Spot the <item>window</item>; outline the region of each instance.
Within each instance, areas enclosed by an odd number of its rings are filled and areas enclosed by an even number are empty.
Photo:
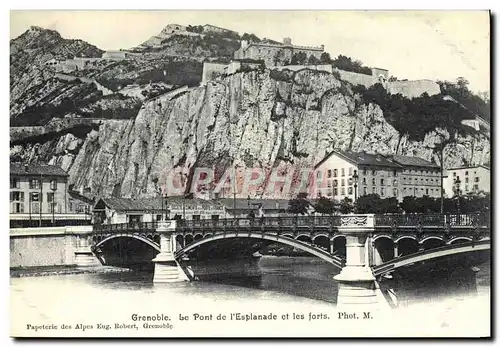
[[[33,202],[39,202],[40,200],[40,194],[38,193],[30,193],[30,201]]]
[[[333,177],[337,177],[338,175],[338,171],[339,170],[335,169],[333,171]]]
[[[474,180],[474,182],[479,182],[479,177],[475,177]]]
[[[352,187],[348,187],[348,194],[351,195],[353,194],[353,188]]]
[[[426,195],[430,194],[429,193],[429,189],[427,187],[426,189]]]
[[[366,168],[363,169],[363,174],[366,176],[368,173]]]
[[[330,178],[332,177],[332,170],[327,170],[327,177]]]
[[[194,215],[193,213],[192,218],[192,220],[200,220],[200,215]]]
[[[363,177],[362,183],[366,185],[366,177]]]
[[[468,176],[468,171],[465,171],[465,176]]]
[[[39,202],[32,202],[31,205],[31,213],[39,213],[40,211],[40,206]]]
[[[338,195],[338,188],[335,188],[333,189],[334,195]]]
[[[343,167],[341,170],[341,176],[345,176],[345,170]]]
[[[341,195],[345,195],[345,189],[343,186],[341,189]]]
[[[479,186],[477,184],[475,185],[474,186],[474,190],[479,190]]]
[[[161,214],[157,214],[156,217],[156,221],[158,222],[162,220],[162,215]]]
[[[372,170],[372,175],[376,175],[376,171],[374,170]]]
[[[372,178],[372,185],[376,185],[376,179],[374,178]]]
[[[393,186],[397,186],[398,184],[398,183],[397,179],[394,179],[393,182]]]
[[[351,167],[349,167],[348,171],[348,175],[351,176],[352,176],[353,172],[353,168]]]
[[[469,182],[469,178],[467,176],[465,179],[465,183],[468,183]]]
[[[16,189],[20,189],[20,182],[18,178],[12,178],[10,181],[10,188]]]
[[[25,204],[16,202],[12,204],[11,213],[24,213],[24,205]]]
[[[332,182],[330,181],[327,182],[327,187],[330,188],[332,187]]]
[[[384,183],[384,179],[382,179],[384,178],[380,179],[380,183],[383,187]]]
[[[341,179],[341,186],[345,186],[345,179]]]
[[[23,202],[24,200],[24,192],[10,192],[10,201],[12,201],[17,202],[15,201]]]
[[[353,184],[353,180],[351,176],[348,180],[348,185],[352,185]]]
[[[383,198],[385,191],[386,190],[382,187],[380,190],[380,196],[382,196]]]
[[[456,172],[453,172],[453,177],[456,177]]]
[[[317,177],[318,179],[321,178],[322,174],[321,176],[321,171],[317,171]]]
[[[372,193],[375,194],[376,194],[376,188],[374,185],[372,188]]]
[[[398,196],[398,189],[397,188],[393,188],[393,196],[396,197]]]
[[[30,182],[30,189],[40,189],[40,180],[38,179],[31,179]]]
[[[469,186],[467,185],[465,185],[465,191],[468,192],[469,190]]]
[[[397,175],[397,170],[394,170],[393,172],[393,176],[396,177]]]
[[[367,195],[367,187],[364,187],[363,190],[363,194],[366,195]]]
[[[391,173],[392,172],[388,171],[388,177],[391,177]]]
[[[330,190],[327,190],[327,196],[331,196],[332,194]]]
[[[211,219],[214,220],[219,220],[219,215],[211,215]]]
[[[57,181],[58,180],[54,179],[50,181],[50,189],[53,190],[57,190]]]
[[[51,204],[53,202],[54,198],[54,194],[53,192],[49,192],[48,194],[47,192],[47,202]]]
[[[335,179],[333,181],[333,186],[336,187],[338,186],[338,181],[339,180]]]

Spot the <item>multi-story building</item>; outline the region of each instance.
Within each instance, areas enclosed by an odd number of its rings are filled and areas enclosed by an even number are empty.
[[[439,196],[439,168],[434,164],[420,158],[401,156],[394,156],[390,157],[376,154],[350,152],[335,150],[329,154],[315,166],[317,195],[341,200],[347,197],[353,200],[357,197],[370,194],[377,194],[382,198],[395,197],[400,201],[406,196],[420,196],[427,195],[435,197]]]
[[[285,38],[282,44],[280,43],[249,42],[244,40],[241,42],[241,46],[234,54],[234,59],[242,59],[263,60],[267,66],[280,66],[291,62],[293,55],[300,52],[305,53],[307,57],[313,56],[319,60],[324,50],[324,44],[319,47],[300,46],[292,45],[290,38]]]
[[[90,224],[91,220],[90,209],[83,206],[90,202],[78,196],[73,196],[68,189],[68,174],[58,166],[34,164],[24,164],[10,163],[10,228],[38,226],[54,226]]]
[[[67,182],[68,174],[59,167],[50,165],[27,164],[26,165],[10,163],[10,214],[27,213],[36,216],[41,213],[52,213],[52,208],[57,213],[66,213],[68,206]]]
[[[400,175],[401,196],[408,196],[423,197],[424,195],[436,198],[441,196],[440,191],[440,175],[441,177],[440,167],[434,163],[428,161],[418,157],[412,157],[399,155],[395,155],[391,157],[393,161],[403,166],[403,169]]]
[[[452,197],[456,195],[457,177],[459,180],[460,194],[477,193],[482,191],[485,192],[490,192],[491,189],[490,184],[490,164],[483,164],[483,165],[464,167],[451,168],[447,170],[443,183],[444,190],[447,197]]]

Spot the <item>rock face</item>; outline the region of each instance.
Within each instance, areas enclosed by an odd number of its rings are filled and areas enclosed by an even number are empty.
[[[311,167],[333,149],[415,155],[430,160],[434,158],[434,147],[440,140],[437,129],[421,142],[410,141],[395,130],[386,120],[378,105],[358,103],[348,84],[337,79],[331,74],[305,70],[290,74],[273,75],[266,70],[239,73],[172,95],[168,94],[147,102],[133,120],[107,120],[102,122],[97,130],[89,131],[83,139],[74,138],[67,134],[55,140],[43,150],[45,160],[60,164],[69,169],[70,181],[77,189],[81,187],[90,188],[93,194],[133,197],[154,195],[157,188],[156,179],[161,182],[172,168],[184,168],[192,173],[195,167],[209,167],[224,170],[232,166],[270,168],[278,166]],[[445,167],[472,161],[476,163],[489,161],[489,144],[488,138],[480,137],[476,139],[459,138],[455,140],[463,145],[447,147]]]

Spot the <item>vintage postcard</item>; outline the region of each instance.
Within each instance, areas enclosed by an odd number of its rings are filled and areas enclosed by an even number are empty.
[[[491,244],[490,51],[490,12],[482,11],[10,11],[10,336],[17,337],[490,337]]]

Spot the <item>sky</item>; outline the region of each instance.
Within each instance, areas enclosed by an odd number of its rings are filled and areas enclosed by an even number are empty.
[[[104,50],[109,49],[131,48],[145,41],[150,37],[157,34],[168,24],[196,25],[211,24],[241,32],[253,33],[261,38],[265,37],[281,41],[285,37],[290,37],[293,43],[299,45],[318,46],[323,44],[332,57],[342,54],[361,61],[367,66],[388,69],[390,74],[402,79],[423,79],[455,81],[457,77],[464,77],[470,82],[469,87],[473,92],[490,91],[490,32],[489,13],[485,11],[304,11],[214,11],[44,11],[10,11],[10,39],[17,37],[33,25],[56,30],[65,38],[76,38],[84,40]]]

